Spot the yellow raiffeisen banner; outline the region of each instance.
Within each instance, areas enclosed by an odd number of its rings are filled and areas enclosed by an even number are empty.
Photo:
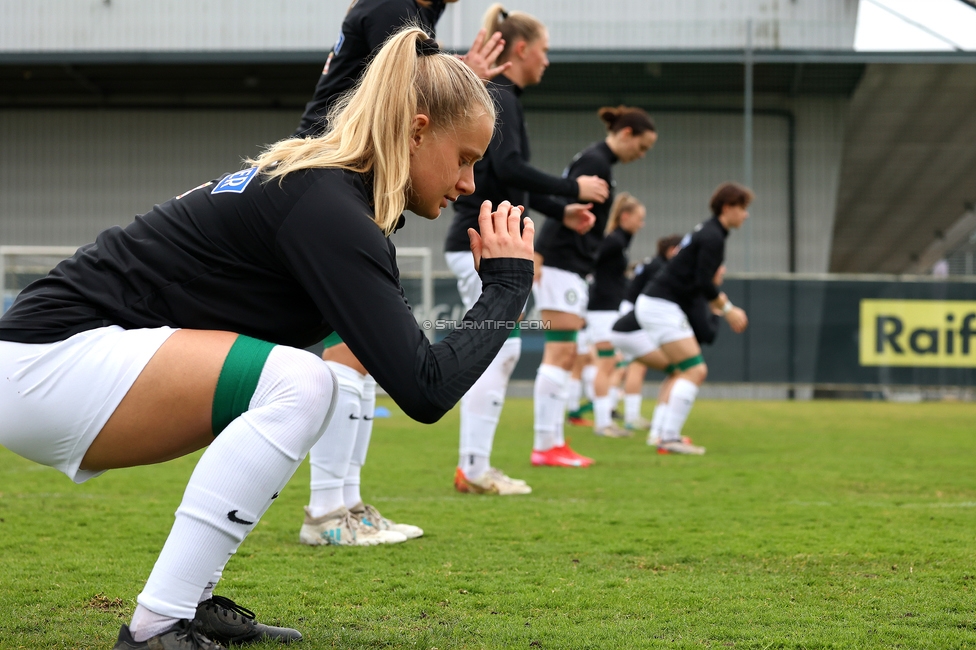
[[[864,299],[860,303],[860,365],[866,366],[976,367],[976,301],[894,300]]]

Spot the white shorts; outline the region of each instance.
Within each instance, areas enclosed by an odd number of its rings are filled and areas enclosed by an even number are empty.
[[[483,291],[483,285],[479,274],[475,268],[473,254],[469,252],[450,251],[445,253],[445,259],[449,268],[457,279],[457,285],[459,294],[466,312],[471,309],[480,297]],[[523,306],[523,315],[527,306]]]
[[[595,345],[602,342],[609,342],[611,339],[611,331],[614,324],[620,316],[617,311],[611,311],[600,310],[596,311],[588,311],[586,317],[589,342]]]
[[[677,304],[662,299],[641,295],[635,304],[635,316],[643,331],[647,332],[650,341],[656,347],[672,342],[688,338],[694,338],[694,333],[685,314]]]
[[[624,361],[629,362],[639,359],[652,352],[658,349],[650,335],[644,329],[640,329],[630,332],[623,332],[611,330],[610,335],[610,340],[612,344],[624,357]]]
[[[56,468],[78,484],[102,473],[78,469],[92,442],[107,422],[142,371],[160,347],[176,330],[169,327],[127,330],[117,326],[108,326],[79,333],[63,341],[46,344],[29,344],[0,341],[0,444],[13,452],[37,463]]]
[[[540,281],[533,286],[536,307],[541,310],[548,310],[574,314],[582,318],[585,317],[588,298],[588,286],[585,280],[576,273],[543,265]]]

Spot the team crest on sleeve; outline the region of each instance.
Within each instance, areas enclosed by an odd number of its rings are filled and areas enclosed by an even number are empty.
[[[247,186],[257,173],[258,169],[257,166],[228,175],[222,179],[212,191],[211,194],[224,193],[242,193]]]
[[[568,305],[574,305],[578,301],[579,297],[576,291],[572,289],[568,289],[565,294],[565,299]]]

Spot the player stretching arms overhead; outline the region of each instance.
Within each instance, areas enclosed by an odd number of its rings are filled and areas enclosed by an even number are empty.
[[[361,470],[365,463],[372,432],[375,404],[376,382],[337,334],[333,333],[325,342],[324,358],[338,378],[337,416],[320,439],[310,450],[310,496],[299,538],[303,544],[364,546],[399,542],[422,535],[424,530],[416,526],[394,522],[381,515],[376,508],[364,502],[360,492]],[[416,23],[433,38],[436,23],[446,7],[442,0],[359,0],[351,5],[343,21],[342,28],[295,135],[318,137],[326,130],[328,116],[339,100],[361,77],[367,61],[390,35],[409,23]],[[482,31],[464,60],[481,78],[490,78],[505,68],[490,67],[503,45],[497,32],[487,39]],[[395,248],[390,240],[390,253],[395,257]]]
[[[734,306],[724,292],[720,292],[716,285],[724,259],[725,240],[730,230],[740,228],[748,217],[747,208],[754,196],[749,189],[733,183],[723,183],[714,193],[709,203],[713,217],[700,224],[682,240],[681,249],[651,282],[637,299],[633,313],[642,331],[631,338],[642,338],[641,344],[633,343],[631,353],[637,360],[659,369],[672,365],[673,379],[661,417],[661,437],[658,450],[666,453],[705,454],[705,448],[682,441],[681,431],[707,374],[699,343],[689,322],[688,314],[701,312],[701,300],[706,300],[709,306],[721,312],[734,332],[741,333],[749,324],[744,310]],[[614,329],[620,331],[622,324],[619,320]]]
[[[488,87],[499,109],[497,128],[485,157],[475,165],[476,191],[470,196],[462,197],[455,203],[455,216],[445,243],[445,254],[448,265],[458,280],[458,289],[465,307],[470,308],[482,293],[482,282],[471,263],[467,231],[477,227],[481,201],[505,201],[539,210],[555,222],[577,230],[590,227],[594,218],[586,205],[553,201],[552,194],[584,201],[604,201],[609,191],[605,180],[590,175],[572,179],[549,175],[531,166],[528,136],[519,97],[525,87],[539,83],[548,65],[548,33],[545,26],[532,15],[516,11],[508,12],[499,4],[493,4],[485,14],[485,33],[501,32],[505,42],[504,50],[498,57],[498,64],[510,64],[508,70],[494,78]],[[512,479],[489,463],[495,432],[503,406],[508,381],[520,355],[521,341],[516,330],[484,374],[461,401],[460,450],[454,485],[461,492],[491,494],[523,494],[531,491],[522,480]]]
[[[545,331],[546,338],[542,362],[537,372],[534,389],[534,442],[531,460],[533,465],[573,467],[588,466],[593,460],[575,453],[565,442],[563,428],[567,397],[567,388],[577,351],[577,336],[584,323],[587,307],[587,285],[584,278],[593,271],[595,260],[609,217],[612,196],[594,206],[595,226],[584,233],[548,219],[541,227],[538,241],[537,278],[533,290],[537,307],[541,310],[542,319],[550,324],[551,329]],[[604,139],[589,146],[575,157],[566,172],[568,179],[593,173],[612,186],[612,167],[616,162],[627,163],[642,159],[658,138],[653,121],[641,108],[621,106],[601,108],[597,113],[609,133]]]
[[[337,379],[322,360],[300,349],[336,330],[407,415],[424,422],[435,422],[456,403],[502,347],[507,332],[476,327],[459,329],[439,344],[430,345],[404,301],[386,239],[406,207],[425,218],[437,218],[444,199],[473,191],[472,165],[489,144],[496,110],[480,79],[453,56],[439,54],[421,30],[406,30],[393,37],[373,59],[361,85],[323,138],[284,140],[266,150],[250,168],[213,181],[153,208],[125,228],[111,228],[22,292],[0,323],[0,444],[30,460],[57,468],[78,483],[109,469],[161,462],[207,447],[188,482],[171,531],[141,594],[131,623],[121,628],[115,649],[217,650],[224,633],[204,603],[223,567],[277,496],[334,416]],[[533,225],[528,219],[520,236],[521,212],[505,203],[494,214],[486,203],[471,245],[485,293],[465,318],[475,321],[516,319],[530,291]],[[250,620],[251,638],[300,639],[296,630],[266,627]]]
[[[616,425],[612,419],[613,400],[610,396],[611,376],[617,364],[616,352],[611,341],[611,328],[619,316],[619,308],[627,289],[627,279],[625,275],[628,264],[627,252],[632,238],[644,225],[646,214],[645,206],[629,193],[623,192],[614,199],[606,229],[607,233],[597,252],[587,310],[587,326],[588,336],[596,347],[597,363],[597,372],[594,382],[594,433],[604,437],[629,437],[631,432]]]

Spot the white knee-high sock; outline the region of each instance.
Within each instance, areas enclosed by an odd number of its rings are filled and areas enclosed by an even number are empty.
[[[565,414],[566,386],[570,377],[570,372],[554,365],[542,364],[538,369],[534,389],[534,449],[538,451],[544,451],[562,445],[562,427]]]
[[[350,367],[328,360],[327,365],[332,369],[338,380],[338,396],[334,416],[323,434],[309,452],[310,470],[311,477],[309,509],[311,517],[319,517],[344,506],[344,485],[351,463],[360,426],[363,422],[361,408],[366,377]]]
[[[651,436],[660,439],[662,435],[663,423],[668,406],[667,403],[658,402],[655,406],[652,416],[650,432]]]
[[[600,429],[612,425],[612,405],[610,396],[597,396],[593,403],[594,425],[594,429]]]
[[[343,485],[343,494],[344,504],[350,508],[362,501],[360,489],[361,481],[361,470],[365,463],[372,433],[376,399],[376,383],[371,375],[366,375],[360,409],[363,414],[356,432],[355,443]]]
[[[598,371],[595,364],[589,364],[584,366],[581,372],[581,378],[583,395],[592,402],[596,397],[594,383]]]
[[[567,388],[567,402],[566,409],[571,412],[579,409],[581,405],[582,389],[582,381],[579,379],[575,379],[571,378],[568,383]]]
[[[521,348],[521,338],[513,337],[508,339],[482,375],[461,400],[459,456],[459,467],[468,479],[477,479],[490,468],[490,459],[494,438],[504,403],[509,379],[520,356]]]
[[[642,397],[642,393],[630,394],[625,393],[624,397],[625,417],[625,422],[629,424],[635,422],[641,417]]]
[[[666,441],[680,440],[682,429],[695,401],[699,390],[697,385],[687,379],[679,378],[674,383],[671,389],[666,414],[663,418],[662,431],[662,439]]]
[[[173,527],[143,591],[138,598],[139,606],[163,617],[193,619],[198,602],[208,583],[252,529],[290,478],[330,420],[335,401],[336,381],[330,369],[322,360],[307,352],[277,345],[270,353],[247,411],[233,421],[218,435],[199,461],[189,481]],[[134,615],[132,635],[145,640],[147,632]]]

